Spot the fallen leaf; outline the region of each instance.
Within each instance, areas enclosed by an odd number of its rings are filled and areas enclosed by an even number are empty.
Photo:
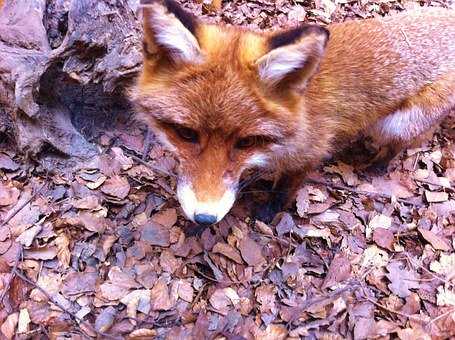
[[[243,261],[241,256],[238,250],[228,244],[219,242],[217,243],[216,243],[212,250],[213,253],[218,253],[223,255],[229,258],[235,262],[239,264],[243,264]]]
[[[95,321],[95,329],[99,332],[105,332],[109,330],[113,324],[117,312],[115,308],[111,306],[109,306],[101,311],[101,312],[97,317]]]
[[[78,208],[76,209],[92,210],[100,208],[100,202],[98,197],[93,195],[89,195],[89,196],[84,197],[73,201],[72,203],[73,207]]]
[[[153,215],[151,218],[152,221],[168,228],[170,228],[176,224],[177,220],[177,216],[176,209],[167,209],[162,211],[161,211]]]
[[[438,306],[450,306],[454,307],[455,305],[455,292],[451,289],[445,286],[442,285],[437,288],[437,292],[436,297]]]
[[[135,281],[134,276],[133,274],[130,274],[122,271],[119,267],[115,266],[112,266],[108,274],[108,276],[112,283],[113,284],[117,286],[129,289],[138,288],[142,287],[141,286],[138,282]]]
[[[387,249],[391,251],[393,251],[393,245],[395,240],[394,235],[390,230],[380,227],[379,227],[373,231],[373,240],[379,247]]]
[[[13,160],[7,155],[3,153],[0,153],[0,169],[2,169],[8,171],[15,171],[19,169],[20,165]]]
[[[453,277],[455,274],[455,254],[451,254],[447,255],[442,253],[440,256],[439,261],[434,261],[430,263],[430,270],[439,274],[443,275],[447,278]]]
[[[279,237],[280,237],[290,232],[295,228],[295,224],[293,219],[291,215],[288,213],[283,213],[281,218],[278,224],[277,223],[276,230]]]
[[[106,194],[110,196],[112,196],[119,199],[124,199],[127,197],[130,190],[130,185],[127,180],[127,179],[118,175],[115,175],[110,178],[104,182],[103,186],[101,187],[101,191]]]
[[[34,239],[38,233],[42,230],[42,226],[40,224],[36,225],[35,225],[21,233],[16,239],[16,242],[18,242],[22,244],[22,245],[26,247],[30,247]]]
[[[108,300],[113,301],[118,300],[125,296],[129,293],[129,289],[125,287],[116,285],[108,282],[106,282],[100,285],[100,289],[102,297]]]
[[[432,231],[421,228],[418,228],[418,230],[424,239],[431,244],[434,249],[439,250],[445,251],[449,251],[452,249],[448,241],[445,239],[436,235]]]
[[[71,272],[64,278],[63,284],[62,293],[67,297],[83,294],[87,294],[91,293],[95,291],[98,275],[96,272]]]
[[[160,224],[153,222],[147,222],[141,229],[141,240],[151,245],[166,247],[170,245],[170,234],[169,230]]]
[[[7,206],[11,205],[16,204],[18,200],[20,195],[20,191],[16,188],[11,186],[5,185],[4,183],[0,183],[0,206]]]
[[[240,299],[235,291],[231,288],[221,288],[223,289],[218,289],[213,292],[209,300],[210,303],[215,309],[224,314],[228,312],[230,306],[235,305],[240,302]]]
[[[419,278],[418,274],[414,271],[405,269],[402,264],[398,261],[393,261],[386,267],[389,273],[385,275],[391,282],[388,286],[391,291],[398,296],[403,298],[408,297],[411,293],[410,289],[419,289],[420,285],[418,280]]]
[[[149,329],[141,328],[142,329],[137,329],[132,332],[128,335],[128,339],[152,339],[156,337],[157,333],[157,331],[153,329]]]
[[[129,293],[120,300],[120,302],[126,305],[128,312],[128,316],[136,318],[136,312],[138,311],[145,314],[149,314],[151,307],[151,291],[147,289],[137,289],[139,290],[134,290]]]
[[[347,280],[350,276],[351,272],[351,265],[349,261],[346,256],[342,253],[337,253],[331,263],[329,267],[327,275],[323,283],[322,288],[324,289]]]
[[[20,334],[28,332],[29,330],[31,320],[27,309],[25,308],[24,308],[19,311],[18,325],[17,328],[17,332]]]
[[[304,187],[297,192],[296,200],[297,212],[300,217],[305,217],[306,213],[308,212],[309,206],[309,196],[308,189]]]
[[[191,303],[193,300],[194,290],[192,286],[189,282],[180,280],[179,282],[178,289],[178,294],[181,299],[189,303]]]
[[[449,198],[448,193],[444,192],[434,192],[427,190],[425,192],[425,197],[427,201],[427,202],[432,203],[444,202],[448,200]]]
[[[169,293],[168,287],[166,283],[163,279],[159,279],[155,284],[151,291],[151,304],[152,310],[170,310],[173,306],[175,302],[171,300]]]
[[[7,339],[13,339],[15,334],[16,334],[16,327],[18,323],[19,317],[19,313],[14,313],[9,315],[3,323],[0,328],[0,330]]]
[[[57,248],[54,246],[45,246],[47,247],[33,249],[25,250],[24,253],[24,258],[28,259],[41,260],[50,260],[56,257],[57,253]]]
[[[262,254],[262,250],[260,246],[253,240],[247,236],[244,236],[239,243],[239,249],[242,257],[248,265],[253,266],[259,265],[265,262],[265,259]]]
[[[378,214],[373,217],[368,224],[368,227],[365,229],[367,238],[370,239],[374,230],[378,228],[390,229],[392,222],[392,218],[388,216],[382,214]]]
[[[57,257],[59,261],[64,268],[68,268],[70,264],[71,258],[71,254],[69,249],[70,241],[67,235],[63,233],[62,233],[57,236],[55,240],[55,244],[57,248]]]

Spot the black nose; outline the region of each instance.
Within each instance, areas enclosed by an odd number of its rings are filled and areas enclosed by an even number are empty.
[[[195,222],[201,225],[205,225],[207,226],[215,223],[217,220],[216,216],[207,214],[196,214],[195,217]]]

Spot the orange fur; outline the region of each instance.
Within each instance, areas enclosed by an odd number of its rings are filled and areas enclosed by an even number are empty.
[[[455,104],[455,11],[436,9],[403,14],[381,19],[348,22],[329,26],[330,37],[327,44],[323,29],[310,28],[292,41],[271,50],[271,42],[276,32],[255,32],[240,28],[198,23],[191,27],[197,42],[187,57],[184,49],[178,56],[172,48],[164,47],[160,39],[173,43],[171,35],[158,36],[162,27],[151,27],[146,20],[154,20],[155,6],[161,6],[161,2],[152,2],[144,11],[146,51],[143,70],[133,91],[133,100],[139,107],[140,116],[160,135],[176,154],[180,161],[180,178],[189,181],[198,201],[218,201],[229,185],[236,190],[241,173],[251,166],[252,157],[266,156],[266,167],[275,169],[278,173],[306,171],[334,152],[342,143],[368,131],[382,144],[406,145],[444,117]],[[307,61],[280,79],[281,68],[274,68],[269,65],[288,53],[292,63],[293,53],[302,53]],[[176,126],[184,126],[198,133],[197,143],[184,142],[176,131]],[[266,142],[257,142],[246,148],[235,147],[239,140],[249,136],[266,137]],[[194,62],[190,60],[192,53],[198,54]],[[171,25],[179,28],[177,21],[169,21]],[[261,79],[261,67],[267,77]]]

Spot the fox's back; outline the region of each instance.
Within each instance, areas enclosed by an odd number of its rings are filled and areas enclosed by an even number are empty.
[[[380,19],[353,21],[331,25],[329,29],[331,34],[325,57],[321,64],[320,69],[308,91],[310,101],[313,97],[318,108],[343,115],[359,115],[364,117],[364,126],[372,118],[390,113],[404,100],[416,94],[425,86],[438,81],[450,81],[455,80],[455,21],[455,10],[427,9],[409,12]],[[324,96],[317,95],[319,91],[324,91]],[[317,101],[323,97],[322,103]]]

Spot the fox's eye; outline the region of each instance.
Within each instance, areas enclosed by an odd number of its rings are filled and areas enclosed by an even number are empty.
[[[193,143],[198,143],[199,139],[198,132],[192,129],[180,126],[178,127],[176,127],[175,130],[178,136],[182,139],[188,142]]]
[[[266,144],[270,142],[269,138],[265,136],[247,136],[249,137],[240,138],[235,144],[235,148],[240,149],[245,149],[250,148],[256,146],[261,146]]]

